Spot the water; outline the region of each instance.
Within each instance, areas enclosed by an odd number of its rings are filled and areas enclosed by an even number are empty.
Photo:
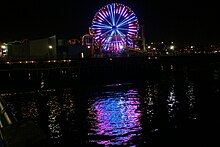
[[[216,64],[210,64],[208,65],[185,65],[173,66],[168,70],[161,69],[159,74],[152,75],[140,80],[115,81],[111,83],[111,80],[97,83],[78,83],[68,87],[61,87],[51,88],[44,85],[46,79],[42,79],[40,86],[37,90],[2,92],[1,96],[6,100],[13,113],[18,120],[27,119],[31,119],[43,129],[49,137],[48,146],[77,146],[79,145],[92,146],[176,146],[180,147],[191,146],[218,146],[219,120],[218,100],[220,97],[220,65]]]

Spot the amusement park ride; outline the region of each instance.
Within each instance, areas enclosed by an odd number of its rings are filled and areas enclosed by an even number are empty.
[[[95,15],[92,21],[92,25],[89,29],[89,34],[84,35],[82,43],[93,50],[98,50],[99,53],[108,53],[119,54],[129,50],[138,51],[145,51],[144,39],[143,34],[143,29],[142,31],[142,35],[140,38],[139,34],[140,28],[138,20],[134,12],[129,7],[119,3],[113,3],[106,5],[99,10]],[[143,42],[142,47],[141,49],[137,44],[136,42],[141,40],[142,44]]]

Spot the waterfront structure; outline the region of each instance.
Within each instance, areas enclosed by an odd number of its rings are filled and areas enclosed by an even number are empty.
[[[145,40],[144,29],[143,25],[140,28],[138,20],[134,12],[128,7],[123,4],[117,3],[111,3],[101,8],[95,15],[92,21],[92,25],[89,28],[88,33],[84,35],[79,39],[75,39],[68,37],[64,35],[62,36],[57,34],[48,37],[31,40],[26,39],[21,41],[16,41],[5,43],[0,43],[0,54],[1,60],[33,60],[46,59],[50,60],[57,59],[72,59],[88,57],[120,57],[143,56],[168,56],[200,54],[220,54],[220,49],[219,44],[213,44],[205,47],[196,45],[190,45],[183,47],[179,47],[177,43],[171,42],[165,42],[161,41],[157,42],[150,42],[150,43]],[[139,30],[141,30],[141,34],[139,36]]]
[[[6,59],[9,60],[22,60],[26,59],[30,57],[30,46],[28,45],[31,45],[27,42],[19,41],[15,41],[11,42],[8,42],[7,44],[7,48],[6,46],[7,50]]]
[[[39,59],[40,58],[56,58],[57,47],[56,42],[56,35],[54,35],[52,36],[43,38],[32,40],[30,40],[30,50],[31,50],[30,54],[31,58]]]
[[[91,48],[85,45],[82,45],[81,41],[77,39],[75,39],[64,37],[58,35],[54,35],[48,37],[30,40],[16,41],[5,43],[1,45],[1,59],[4,61],[9,61],[30,60],[45,60],[50,59],[48,60],[65,59],[73,59],[91,56]]]

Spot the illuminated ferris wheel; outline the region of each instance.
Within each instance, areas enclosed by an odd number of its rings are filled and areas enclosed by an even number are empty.
[[[122,4],[118,3],[113,3],[105,6],[100,9],[95,15],[93,19],[91,28],[90,29],[90,34],[93,36],[96,43],[99,44],[102,49],[103,50],[113,52],[119,52],[125,48],[128,47],[132,47],[133,45],[133,38],[137,38],[139,29],[138,19],[137,18],[133,11],[128,7]]]

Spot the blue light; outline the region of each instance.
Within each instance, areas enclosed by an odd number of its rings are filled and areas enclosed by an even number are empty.
[[[113,3],[105,6],[98,11],[92,21],[91,34],[94,35],[94,38],[96,42],[100,43],[103,50],[117,52],[123,49],[119,46],[132,46],[134,41],[130,38],[134,38],[138,36],[139,27],[137,18],[134,13],[130,8],[122,4],[117,3]]]

